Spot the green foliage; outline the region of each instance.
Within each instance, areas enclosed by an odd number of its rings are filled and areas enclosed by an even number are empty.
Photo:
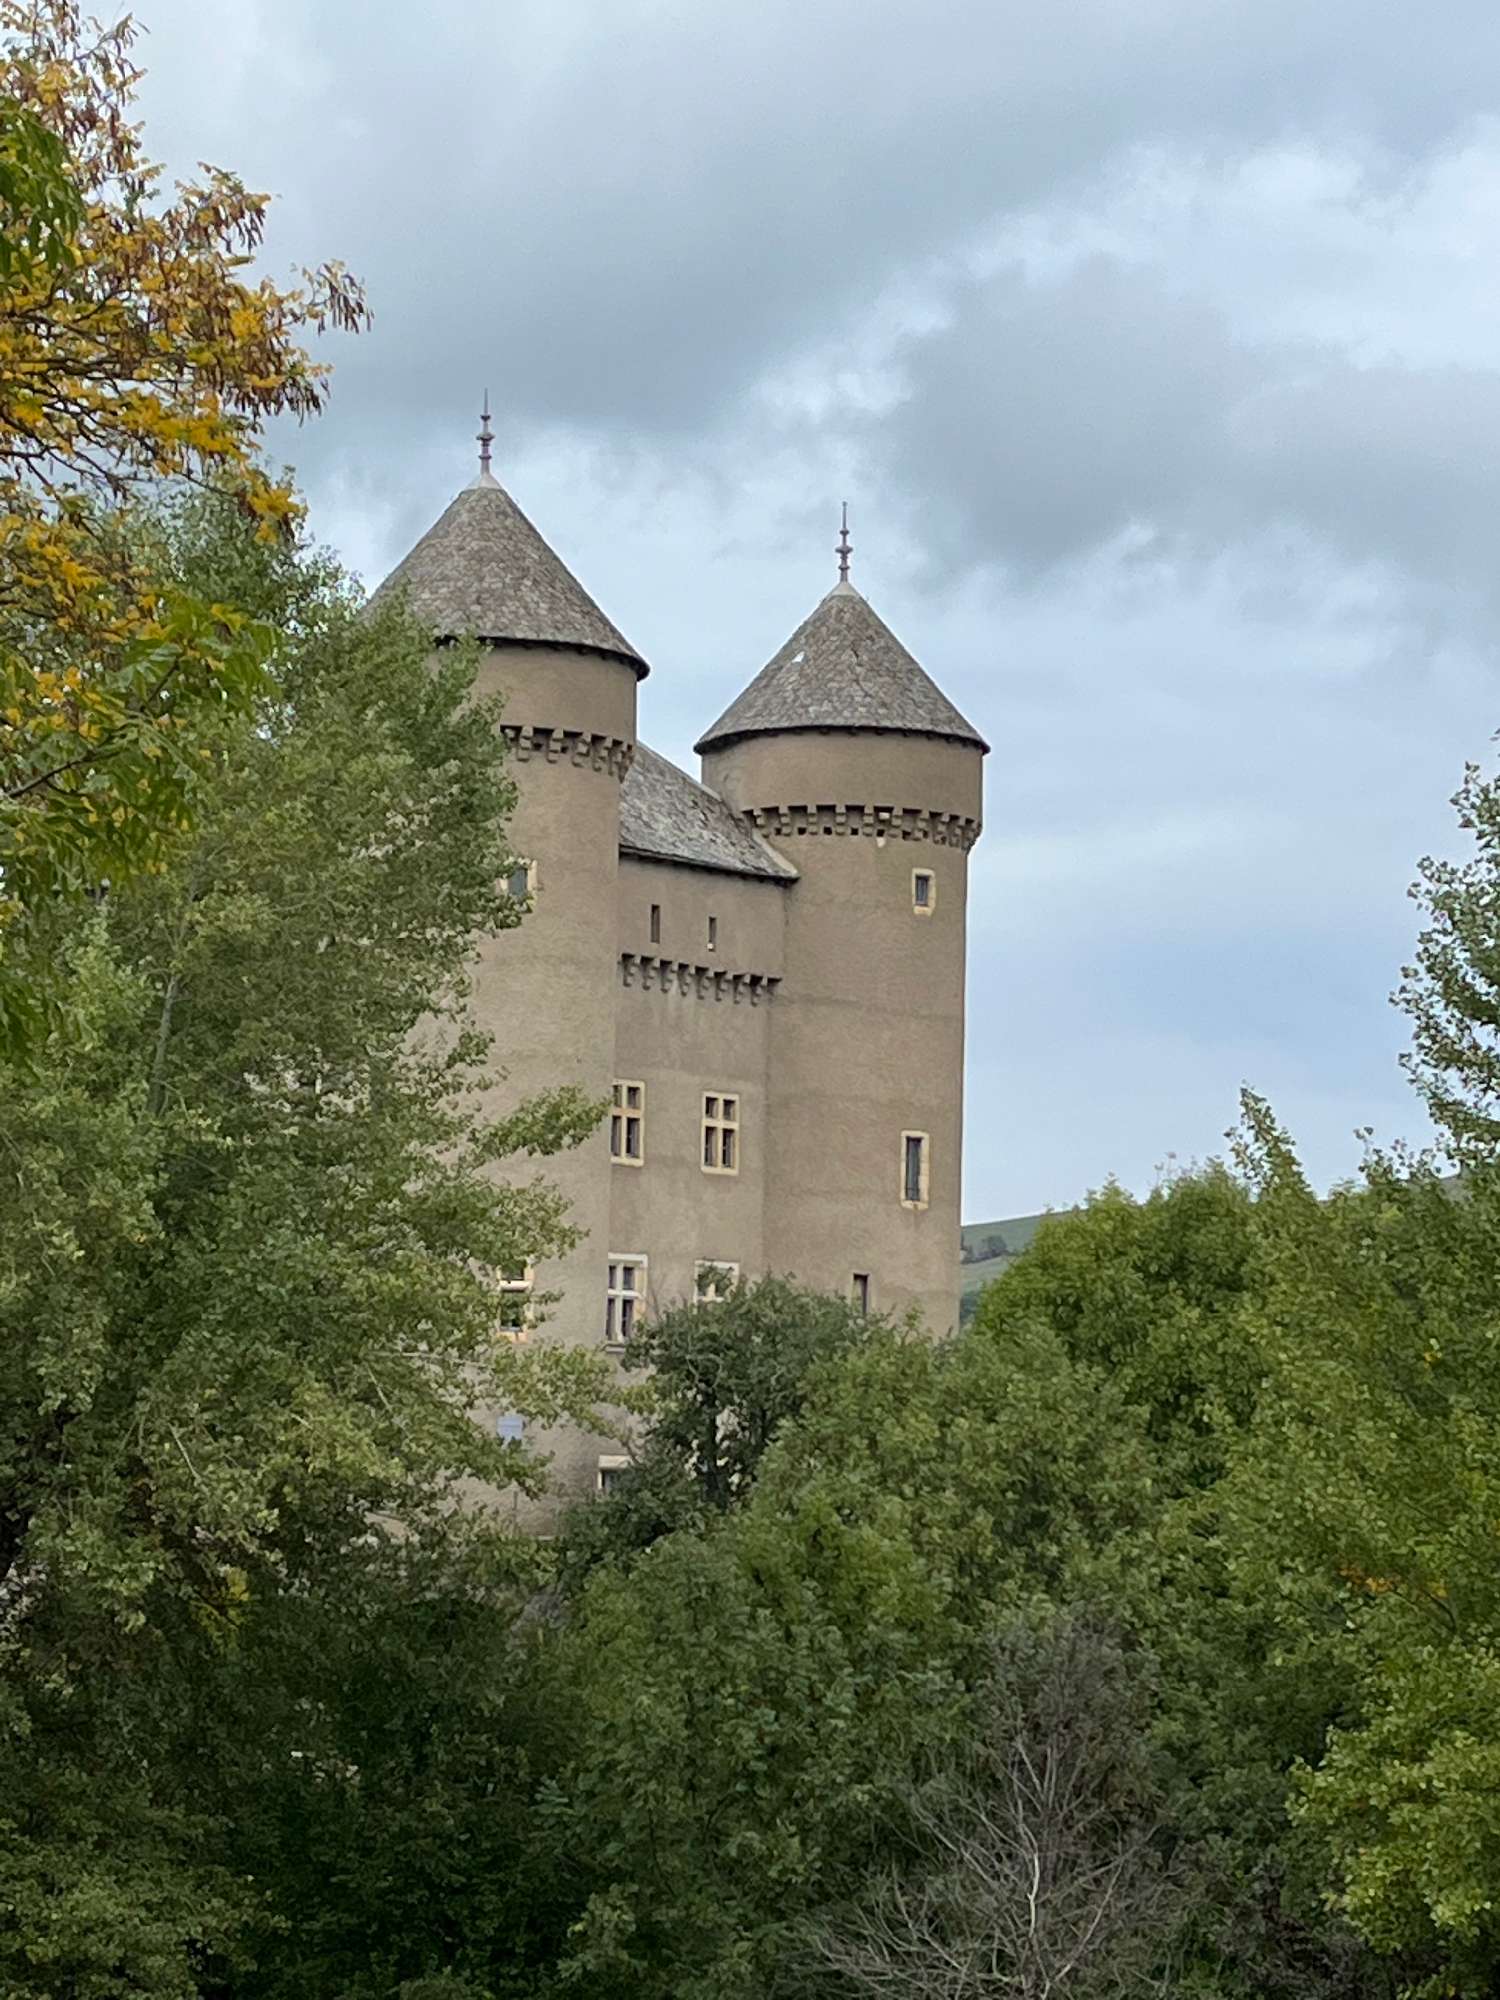
[[[564,1676],[576,1731],[557,1790],[557,1821],[588,1898],[563,1973],[597,1991],[720,1999],[769,1991],[804,1917],[870,1865],[886,1815],[918,1761],[961,1735],[994,1619],[1048,1595],[1063,1597],[1094,1582],[1106,1543],[1151,1505],[1141,1435],[1105,1381],[1039,1336],[1011,1351],[981,1339],[945,1346],[887,1327],[815,1376],[802,1413],[766,1455],[750,1499],[737,1511],[665,1537],[627,1569],[607,1568],[591,1578],[559,1640],[553,1670]]]
[[[69,157],[61,138],[15,99],[0,97],[0,279],[12,279],[19,267],[28,273],[40,269],[55,273],[73,261],[74,239],[83,219],[83,200],[71,177]]]
[[[193,1993],[205,1963],[232,1964],[264,1921],[265,1875],[234,1856],[243,1823],[235,1775],[254,1765],[318,1818],[328,1681],[310,1670],[329,1648],[332,1611],[369,1630],[422,1549],[429,1582],[472,1541],[475,1575],[503,1559],[493,1531],[452,1509],[453,1479],[533,1479],[523,1449],[489,1437],[468,1416],[476,1395],[550,1419],[597,1386],[584,1356],[526,1365],[496,1332],[503,1270],[569,1239],[560,1201],[541,1184],[507,1187],[488,1171],[518,1141],[535,1153],[571,1143],[596,1114],[565,1092],[496,1128],[475,1095],[485,1051],[458,1018],[472,936],[517,920],[503,893],[511,790],[492,711],[472,698],[472,661],[455,652],[430,665],[424,638],[393,617],[365,623],[325,567],[271,552],[257,574],[264,609],[285,611],[279,697],[224,745],[221,781],[192,841],[168,875],[110,897],[68,940],[78,1027],[0,1083],[0,1759],[1,1987],[15,1993]],[[185,580],[212,585],[219,565],[242,595],[261,554],[232,513],[192,508],[161,531]]]
[[[640,1322],[624,1353],[624,1367],[647,1378],[631,1398],[639,1419],[633,1459],[606,1502],[576,1509],[566,1533],[573,1568],[646,1546],[662,1534],[738,1505],[748,1498],[766,1451],[841,1357],[890,1332],[888,1321],[865,1315],[849,1300],[800,1288],[784,1279],[770,1277],[733,1285],[717,1300],[681,1303]]]
[[[1500,1850],[1492,1784],[1500,1749],[1494,1662],[1500,1645],[1500,1595],[1494,1563],[1500,1496],[1500,1376],[1496,1344],[1500,1195],[1493,1169],[1476,1170],[1458,1196],[1423,1163],[1372,1159],[1365,1188],[1319,1205],[1294,1181],[1276,1135],[1261,1134],[1259,1156],[1268,1284],[1261,1318],[1268,1377],[1258,1423],[1225,1487],[1224,1506],[1238,1588],[1248,1595],[1281,1586],[1283,1654],[1290,1672],[1317,1649],[1335,1656],[1347,1688],[1323,1753],[1306,1757],[1300,1782],[1302,1825],[1327,1843],[1336,1902],[1372,1944],[1434,1968],[1433,1992],[1488,1993],[1500,1971],[1500,1928],[1492,1911]]]
[[[1208,1485],[1222,1469],[1224,1436],[1246,1423],[1254,1404],[1258,1366],[1237,1325],[1238,1309],[1255,1281],[1252,1212],[1248,1189],[1219,1165],[1159,1185],[1142,1203],[1111,1185],[1075,1212],[1043,1218],[1029,1249],[982,1298],[974,1324],[986,1337],[1003,1340],[1025,1325],[1046,1325],[1073,1357],[1107,1371],[1126,1398],[1147,1412],[1149,1433],[1161,1453],[1160,1473],[1181,1486]]]
[[[1011,2000],[1060,1992],[1085,2000],[1119,2000],[1157,1990],[1194,1884],[1164,1825],[1167,1804],[1150,1752],[1151,1663],[1101,1619],[1066,1614],[1011,1622],[999,1628],[976,1704],[976,1740],[962,1754],[907,1789],[905,1846],[847,1908],[811,1927],[812,1952],[845,1992],[871,2000]]]
[[[1485,776],[1471,763],[1453,801],[1461,828],[1473,841],[1473,854],[1463,864],[1424,858],[1412,893],[1429,924],[1418,940],[1414,963],[1405,968],[1397,1000],[1411,1020],[1413,1047],[1403,1059],[1453,1157],[1465,1165],[1494,1157],[1500,1140],[1500,779]]]

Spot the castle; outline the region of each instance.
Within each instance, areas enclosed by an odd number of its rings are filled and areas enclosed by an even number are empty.
[[[481,692],[500,692],[519,796],[511,844],[526,861],[511,889],[529,905],[523,924],[482,944],[471,1002],[507,1065],[495,1109],[571,1081],[612,1110],[587,1143],[548,1164],[582,1240],[551,1265],[513,1273],[509,1318],[523,1331],[533,1290],[557,1295],[546,1316],[549,1338],[618,1346],[641,1313],[768,1271],[853,1297],[871,1310],[916,1310],[939,1333],[958,1320],[967,860],[981,827],[984,743],[850,582],[847,531],[840,538],[839,581],[699,741],[701,784],[637,741],[637,695],[649,669],[492,476],[486,410],[478,472],[375,594],[397,591],[438,643],[471,634],[482,643]],[[607,1486],[619,1444],[564,1434],[544,1440],[564,1492]]]

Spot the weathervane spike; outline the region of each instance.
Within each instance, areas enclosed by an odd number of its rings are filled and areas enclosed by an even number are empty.
[[[842,506],[840,538],[836,550],[839,560],[839,583],[848,583],[852,550],[848,527],[848,505],[845,501]]]
[[[487,387],[484,393],[483,407],[481,417],[481,430],[478,434],[480,449],[479,459],[480,473],[482,477],[491,475],[491,445],[493,441],[493,434],[490,427],[491,416]]]

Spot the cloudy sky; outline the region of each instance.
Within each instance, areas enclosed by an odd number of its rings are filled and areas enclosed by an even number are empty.
[[[1218,1151],[1244,1081],[1269,1094],[1321,1183],[1358,1163],[1357,1126],[1422,1138],[1425,1126],[1396,1065],[1404,1027],[1386,1001],[1416,929],[1406,890],[1420,854],[1454,848],[1449,795],[1500,722],[1500,287],[1500,13],[1491,0],[1452,0],[1429,22],[1398,0],[518,0],[141,0],[150,144],[176,170],[206,157],[277,193],[271,268],[337,255],[368,283],[375,328],[332,349],[338,380],[328,416],[288,439],[319,533],[374,582],[470,477],[479,391],[492,389],[501,477],[655,669],[643,691],[642,734],[692,769],[691,742],[829,586],[839,499],[851,499],[857,583],[995,746],[973,881],[967,1214],[976,1220],[1067,1203],[1111,1175],[1140,1190],[1161,1165]]]

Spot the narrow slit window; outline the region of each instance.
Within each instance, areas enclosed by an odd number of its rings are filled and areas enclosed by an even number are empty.
[[[914,912],[919,915],[930,915],[936,905],[936,883],[934,874],[930,870],[918,869],[912,872],[912,904]]]
[[[855,1272],[852,1278],[851,1294],[854,1305],[861,1314],[868,1315],[870,1308],[870,1274]]]
[[[716,915],[709,915],[707,922],[707,947],[709,951],[716,951],[718,943],[718,920]]]
[[[703,1095],[702,1164],[704,1172],[732,1174],[739,1171],[739,1100],[737,1096],[717,1093]]]
[[[654,903],[650,905],[649,918],[649,941],[654,944],[661,943],[661,908],[659,904]]]
[[[929,1197],[929,1137],[924,1133],[907,1132],[902,1135],[902,1204],[912,1208],[926,1208]]]
[[[617,1254],[609,1259],[607,1269],[605,1344],[611,1347],[622,1347],[630,1340],[637,1326],[644,1305],[646,1281],[646,1258]]]
[[[644,1082],[618,1079],[613,1086],[610,1128],[610,1146],[612,1162],[617,1164],[642,1165],[644,1160]]]
[[[694,1301],[699,1304],[713,1304],[722,1302],[733,1289],[739,1278],[740,1265],[732,1260],[698,1260],[695,1269]]]

